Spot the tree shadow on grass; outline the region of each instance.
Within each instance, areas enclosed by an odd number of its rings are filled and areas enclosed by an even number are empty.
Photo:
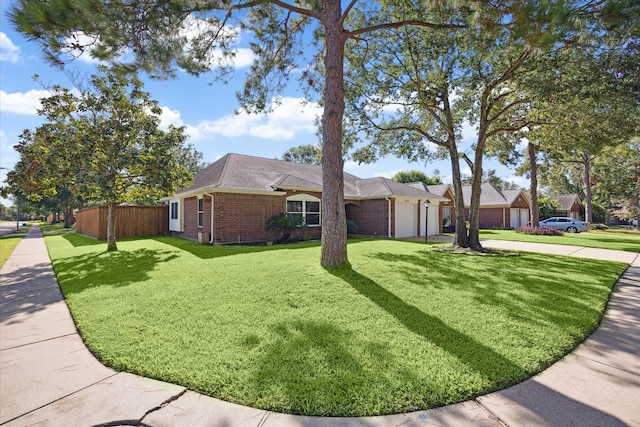
[[[236,245],[205,245],[190,240],[168,236],[154,237],[153,240],[172,246],[183,251],[188,252],[201,259],[210,259],[228,256],[238,255],[258,252],[290,250],[300,249],[319,246],[319,242],[315,241],[268,246]]]
[[[404,276],[406,280],[429,291],[446,290],[471,293],[478,303],[491,307],[500,307],[512,319],[540,325],[554,324],[575,326],[577,322],[590,333],[597,325],[602,313],[594,308],[598,301],[605,301],[611,289],[610,284],[604,284],[595,279],[589,283],[575,279],[571,273],[582,274],[586,265],[613,278],[619,273],[619,268],[611,263],[594,260],[578,260],[571,258],[533,254],[517,257],[493,257],[490,262],[483,262],[485,258],[424,251],[414,254],[376,253],[368,256],[384,261],[389,266],[396,265],[396,273]]]
[[[177,258],[177,254],[167,251],[141,249],[134,251],[122,251],[95,253],[86,254],[54,261],[53,265],[64,295],[81,292],[92,287],[105,286],[119,287],[146,280],[157,264]]]
[[[524,379],[526,375],[525,371],[520,367],[492,349],[478,342],[472,338],[452,328],[441,320],[424,312],[400,298],[374,281],[350,268],[328,269],[328,272],[343,280],[386,312],[403,324],[407,329],[434,344],[441,349],[452,355],[475,371],[494,385],[493,390],[511,383],[513,379]],[[505,383],[505,378],[510,380]]]
[[[402,379],[401,385],[418,383],[416,377],[408,370],[401,367],[383,343],[365,341],[329,321],[295,319],[277,323],[272,328],[274,338],[266,347],[250,378],[250,399],[254,405],[279,412],[306,415],[335,416],[358,416],[371,411],[378,413],[391,413],[413,409],[406,399],[394,402],[390,395],[399,384],[386,376],[388,366],[395,365]],[[258,345],[259,338],[250,334],[245,340],[245,345],[252,347]]]
[[[63,238],[70,242],[74,247],[78,247],[94,245],[106,244],[106,242],[97,240],[80,234],[71,233],[63,235]]]

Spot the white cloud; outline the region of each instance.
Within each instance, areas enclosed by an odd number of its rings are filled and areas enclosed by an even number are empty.
[[[0,90],[0,111],[18,114],[33,115],[37,115],[37,109],[41,108],[40,99],[51,95],[47,90],[32,90],[25,92],[8,93]]]
[[[20,48],[13,43],[10,39],[4,32],[0,32],[0,61],[17,62],[20,60]]]
[[[250,114],[244,111],[237,114],[231,114],[216,120],[209,120],[203,121],[194,126],[186,124],[186,131],[192,140],[196,141],[211,138],[217,135],[227,137],[240,137],[247,136],[266,139],[291,140],[301,133],[312,133],[316,132],[315,121],[316,117],[321,114],[321,107],[314,103],[305,104],[302,98],[286,98],[280,98],[280,105],[272,104],[273,108],[271,112],[262,114]],[[162,106],[161,126],[166,127],[170,124],[177,126],[185,125],[179,111],[173,110]]]
[[[377,177],[381,177],[390,179],[397,174],[397,173],[403,171],[399,169],[397,170],[382,172],[378,172],[374,173],[374,176]]]
[[[478,133],[474,125],[470,124],[467,120],[464,120],[461,131],[461,141],[464,143],[469,143],[476,142],[477,137]]]
[[[205,20],[196,17],[192,15],[182,22],[182,27],[179,31],[179,36],[184,37],[189,41],[185,48],[188,51],[193,49],[204,40],[211,39],[214,34],[218,33],[218,27],[211,24]],[[213,48],[207,52],[206,59],[209,65],[219,64],[228,65],[233,65],[236,69],[248,67],[253,63],[254,59],[253,53],[251,49],[243,48],[236,48],[234,57],[225,57],[220,49]],[[241,40],[242,36],[241,28],[232,26],[224,26],[219,36],[233,39],[236,44]]]
[[[464,175],[471,176],[471,169],[468,167],[464,167],[460,169],[461,175]]]
[[[512,175],[507,177],[504,179],[517,185],[522,188],[528,188],[530,184],[530,182],[528,178],[522,176]]]

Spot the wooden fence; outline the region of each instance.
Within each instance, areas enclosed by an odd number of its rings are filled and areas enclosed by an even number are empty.
[[[145,237],[169,235],[168,221],[168,206],[118,206],[116,214],[116,238],[139,237]],[[107,220],[108,206],[97,206],[79,211],[76,215],[76,232],[101,240],[107,240]]]

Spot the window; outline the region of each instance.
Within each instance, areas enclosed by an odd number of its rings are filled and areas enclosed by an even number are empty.
[[[443,217],[442,219],[443,223],[443,227],[447,227],[451,226],[452,208],[450,207],[443,207],[442,212]]]
[[[302,217],[304,222],[307,226],[320,226],[320,203],[319,199],[313,196],[302,194],[304,195],[292,196],[287,199],[287,214],[294,215],[298,215]]]
[[[203,227],[203,217],[204,203],[204,199],[199,197],[198,202],[198,209],[197,226],[199,227]]]
[[[178,202],[171,202],[170,207],[170,218],[173,220],[177,220],[178,218]]]

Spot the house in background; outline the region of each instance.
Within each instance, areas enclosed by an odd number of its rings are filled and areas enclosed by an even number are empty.
[[[237,154],[227,154],[195,176],[193,184],[167,199],[169,206],[169,228],[172,234],[204,243],[222,244],[266,241],[280,236],[270,236],[265,230],[266,220],[274,215],[285,212],[302,216],[307,226],[304,231],[304,237],[315,239],[321,237],[322,191],[322,167]],[[425,236],[425,221],[429,228],[426,234],[435,235],[440,233],[440,203],[447,201],[446,197],[384,178],[362,179],[344,172],[344,193],[346,217],[358,226],[358,234],[396,238]],[[428,222],[425,217],[426,211],[423,203],[428,198],[432,206],[428,209]]]
[[[581,203],[579,198],[577,194],[562,194],[560,195],[555,195],[549,196],[549,200],[556,200],[559,206],[556,212],[556,216],[563,216],[572,218],[576,220],[581,220]]]
[[[521,190],[502,190],[488,183],[485,183],[481,185],[481,191],[479,213],[479,227],[483,229],[498,228],[506,229],[513,228],[518,228],[529,224],[530,201],[526,194]],[[467,218],[470,206],[471,194],[471,186],[463,186],[463,196]]]
[[[451,232],[455,231],[455,226],[456,220],[455,216],[454,193],[453,188],[450,184],[431,185],[427,185],[422,182],[414,182],[407,185],[429,192],[445,199],[446,200],[440,202],[439,207],[440,229],[440,233],[447,232]]]

